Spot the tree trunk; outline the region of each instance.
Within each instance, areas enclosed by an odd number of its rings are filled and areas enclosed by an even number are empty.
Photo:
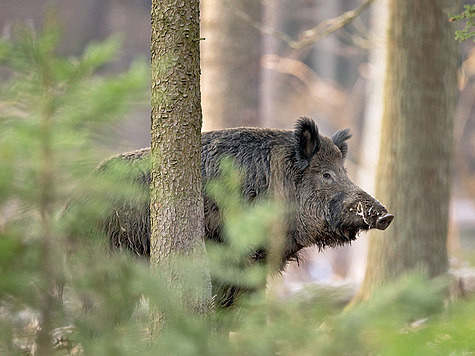
[[[183,271],[177,270],[176,257],[185,256],[190,263],[201,261],[200,266],[207,266],[207,258],[204,246],[204,216],[201,189],[201,171],[200,166],[201,154],[201,125],[199,44],[200,40],[199,23],[199,0],[180,1],[176,0],[152,0],[152,35],[151,46],[152,78],[151,97],[152,103],[151,124],[151,155],[152,159],[151,184],[151,231],[150,262],[152,267],[165,271],[168,279],[168,288],[177,288],[188,298],[182,302],[194,311],[200,313],[206,312],[211,298],[211,288],[209,270],[204,267],[202,272],[203,280],[199,281],[197,290],[189,291],[189,286],[183,286]],[[152,334],[162,325],[152,313],[151,330]]]
[[[396,217],[389,229],[383,232],[375,231],[370,236],[367,267],[363,284],[355,300],[368,299],[375,288],[410,271],[421,272],[429,278],[447,273],[448,261],[446,243],[447,239],[454,108],[456,93],[456,61],[457,55],[453,31],[448,21],[448,14],[455,11],[456,0],[391,0],[389,6],[388,50],[381,146],[376,185],[376,195]]]
[[[370,30],[371,28],[371,46],[368,56],[368,61],[370,65],[369,78],[366,85],[366,101],[364,119],[361,142],[365,143],[360,148],[360,154],[357,180],[358,186],[373,196],[375,196],[375,185],[376,175],[379,153],[379,146],[381,138],[381,120],[383,113],[383,95],[384,81],[386,70],[386,53],[388,10],[388,0],[379,0],[372,4],[370,9],[371,13]],[[356,240],[351,247],[351,264],[349,269],[350,279],[358,284],[362,282],[365,273],[368,244],[368,240],[364,238]]]
[[[205,131],[228,127],[243,126],[258,126],[259,96],[260,50],[260,43],[261,33],[236,15],[236,11],[242,11],[256,20],[260,21],[261,6],[260,1],[252,0],[202,0],[202,10],[203,16],[202,27],[202,36],[206,39],[202,43],[202,61],[203,69],[202,82],[204,127]]]

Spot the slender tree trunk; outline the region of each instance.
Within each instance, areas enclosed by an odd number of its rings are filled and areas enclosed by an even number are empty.
[[[262,41],[262,61],[261,76],[260,97],[259,114],[261,121],[263,127],[275,127],[284,126],[285,120],[279,119],[280,107],[280,103],[278,99],[283,86],[280,78],[283,74],[273,69],[267,67],[265,58],[269,55],[280,55],[280,51],[281,41],[274,36],[263,36]],[[282,1],[267,1],[262,10],[262,21],[265,26],[281,31],[284,26],[285,18],[284,14],[288,13],[286,10]]]
[[[376,185],[376,194],[395,215],[395,221],[387,231],[371,233],[368,255],[368,263],[363,284],[355,300],[367,299],[372,295],[374,288],[407,272],[415,270],[424,273],[428,278],[447,273],[448,261],[446,244],[447,238],[454,109],[456,93],[456,50],[453,31],[448,21],[448,14],[455,11],[456,0],[390,0],[389,9],[388,50],[381,146]]]
[[[373,196],[375,196],[375,187],[376,173],[379,155],[379,147],[381,136],[381,120],[383,112],[383,95],[384,81],[386,70],[386,52],[388,12],[388,0],[379,0],[372,4],[370,9],[371,13],[371,19],[370,26],[372,38],[371,48],[369,52],[370,76],[366,85],[366,100],[362,138],[363,145],[361,145],[358,173],[357,178],[358,186]],[[364,238],[355,241],[351,246],[352,258],[351,265],[349,271],[350,275],[350,279],[358,283],[362,282],[365,273],[366,263],[366,258],[368,247],[368,240]]]
[[[228,127],[258,125],[259,97],[259,86],[261,33],[236,15],[236,11],[243,11],[254,19],[260,20],[261,8],[260,0],[202,0],[203,23],[202,36],[206,39],[202,43],[202,56],[203,72],[202,79],[203,101],[204,131]]]
[[[210,303],[211,291],[209,272],[205,267],[207,258],[204,246],[204,216],[201,189],[201,171],[200,166],[201,154],[201,123],[199,45],[200,40],[199,23],[199,0],[152,0],[152,30],[151,49],[152,75],[151,154],[152,158],[151,185],[151,231],[150,262],[152,267],[166,272],[169,284],[166,288],[178,288],[183,296],[183,304],[198,313],[205,313]],[[185,256],[190,263],[200,262],[203,280],[199,281],[197,290],[185,290],[183,272],[175,263],[178,256]],[[157,315],[152,313],[151,328],[152,334],[162,327]]]

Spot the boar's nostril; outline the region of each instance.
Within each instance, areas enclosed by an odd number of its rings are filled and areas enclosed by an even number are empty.
[[[376,226],[375,227],[380,230],[384,230],[390,225],[394,218],[394,215],[388,213],[378,218],[376,222]]]

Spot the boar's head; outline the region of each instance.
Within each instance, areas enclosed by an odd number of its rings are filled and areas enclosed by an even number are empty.
[[[302,118],[297,122],[295,132],[295,161],[299,171],[298,178],[295,185],[296,214],[293,226],[295,242],[300,246],[316,245],[320,248],[345,244],[354,240],[359,232],[374,228],[382,230],[386,229],[394,218],[382,204],[354,184],[348,177],[344,164],[348,149],[347,142],[351,135],[348,129],[339,131],[331,138],[320,136],[317,127],[311,119]]]

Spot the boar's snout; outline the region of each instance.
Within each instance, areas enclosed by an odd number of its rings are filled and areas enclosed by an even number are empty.
[[[394,215],[390,214],[391,213],[387,213],[382,216],[378,218],[375,225],[376,229],[383,230],[384,230],[390,225],[394,218]]]
[[[354,208],[350,209],[350,211],[355,211],[357,216],[361,219],[360,221],[366,225],[368,229],[375,228],[379,230],[385,230],[391,223],[394,219],[394,215],[388,212],[384,206],[378,201],[365,192],[360,190],[357,200],[356,209]]]

